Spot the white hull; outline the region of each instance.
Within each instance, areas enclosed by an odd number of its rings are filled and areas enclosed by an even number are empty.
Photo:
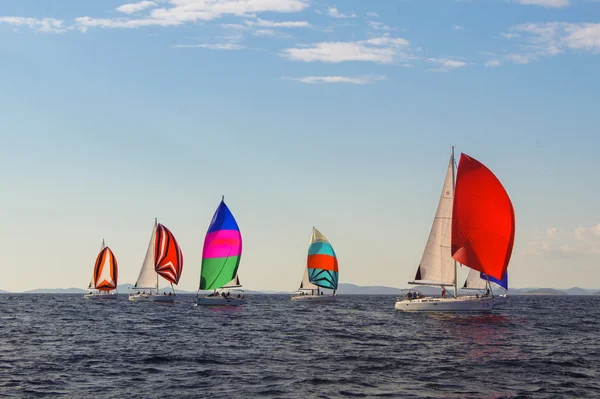
[[[136,302],[152,302],[169,303],[173,303],[175,299],[175,295],[158,295],[154,294],[150,295],[146,294],[136,294],[128,296],[128,300]]]
[[[337,300],[337,296],[331,295],[295,295],[291,297],[292,302],[293,301],[310,302],[332,302]]]
[[[233,297],[225,298],[221,296],[215,296],[211,297],[206,296],[202,297],[198,297],[196,301],[196,306],[236,306],[244,304],[247,300],[244,298],[235,298]]]
[[[506,294],[495,297],[494,298],[494,308],[498,308],[503,307],[507,305],[508,299],[507,295],[504,295]]]
[[[97,300],[116,300],[117,298],[117,294],[111,294],[97,293],[94,293],[90,294],[86,294],[84,295],[84,299]]]
[[[410,312],[492,312],[494,305],[494,298],[488,298],[463,297],[455,298],[442,298],[427,297],[419,299],[411,300],[406,299],[396,302],[395,307],[396,310]]]

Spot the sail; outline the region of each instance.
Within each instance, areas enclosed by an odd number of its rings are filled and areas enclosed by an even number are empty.
[[[451,238],[452,210],[454,194],[453,181],[453,157],[451,157],[447,170],[442,191],[433,223],[414,281],[416,283],[428,284],[427,283],[446,285],[455,285],[455,268],[451,253]]]
[[[487,275],[487,279],[485,274],[470,268],[468,275],[462,288],[464,289],[485,290],[487,287],[487,280],[488,278],[491,284],[492,282],[508,291],[508,272],[505,273],[504,277],[501,281]]]
[[[312,283],[311,283],[309,279],[308,268],[305,268],[305,269],[302,281],[300,285],[300,290],[316,290],[320,287]]]
[[[221,288],[232,288],[241,287],[239,276],[236,275],[236,277],[228,283]]]
[[[506,271],[502,280],[499,280],[491,276],[488,276],[489,281],[492,283],[496,284],[508,291],[508,271]],[[481,276],[482,280],[485,276],[482,272]]]
[[[154,254],[155,252],[157,224],[156,219],[151,236],[148,248],[137,280],[133,288],[145,289],[144,288],[154,289],[158,289],[158,275],[155,269]]]
[[[324,235],[320,233],[317,229],[313,227],[313,232],[307,258],[307,267],[309,282],[319,287],[337,290],[339,273],[337,258],[333,248]]]
[[[515,218],[513,206],[507,193],[501,183],[489,169],[473,158],[462,153],[458,167],[452,223],[452,257],[462,264],[502,281],[508,266],[514,244],[515,224]]]
[[[109,291],[117,288],[118,272],[118,267],[116,259],[109,247],[106,247],[102,249],[97,257],[94,269],[94,285],[96,289],[104,291]]]
[[[231,212],[222,199],[211,221],[205,238],[203,250],[200,283],[200,290],[208,290],[221,288],[236,279],[242,252],[242,239],[240,231],[236,221]]]
[[[95,273],[93,269],[93,273],[88,286],[88,289],[94,289],[95,287]],[[100,250],[101,252],[105,247],[105,242],[103,238]]]
[[[156,272],[168,281],[174,284],[178,284],[183,268],[183,257],[182,252],[173,234],[163,225],[159,223],[156,229],[154,252],[154,267]]]

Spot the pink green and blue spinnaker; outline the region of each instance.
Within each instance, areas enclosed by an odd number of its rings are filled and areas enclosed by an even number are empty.
[[[209,290],[221,288],[235,278],[240,262],[242,251],[242,240],[240,231],[236,221],[223,199],[217,209],[210,224],[205,238],[202,259],[202,267],[200,281],[200,290]]]

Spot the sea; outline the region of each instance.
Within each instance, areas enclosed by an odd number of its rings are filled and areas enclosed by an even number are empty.
[[[336,303],[297,303],[282,295],[254,295],[241,307],[194,307],[194,295],[178,295],[176,304],[132,303],[123,295],[116,301],[86,301],[81,295],[53,294],[0,294],[0,397],[17,398],[427,398],[600,398],[600,296],[513,296],[506,308],[489,314],[443,314],[403,313],[394,310],[395,296],[339,296]]]

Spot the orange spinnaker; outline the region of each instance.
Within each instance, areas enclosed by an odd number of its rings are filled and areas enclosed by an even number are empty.
[[[108,291],[116,289],[118,277],[118,267],[116,259],[109,247],[104,247],[97,257],[94,269],[94,280],[95,288],[102,291]]]
[[[489,169],[477,160],[466,155],[462,154],[459,162],[455,190],[452,220],[452,239],[451,250],[453,258],[462,264],[500,280],[503,278],[508,266],[513,249],[515,230],[515,216],[513,207],[509,197],[501,183]]]

